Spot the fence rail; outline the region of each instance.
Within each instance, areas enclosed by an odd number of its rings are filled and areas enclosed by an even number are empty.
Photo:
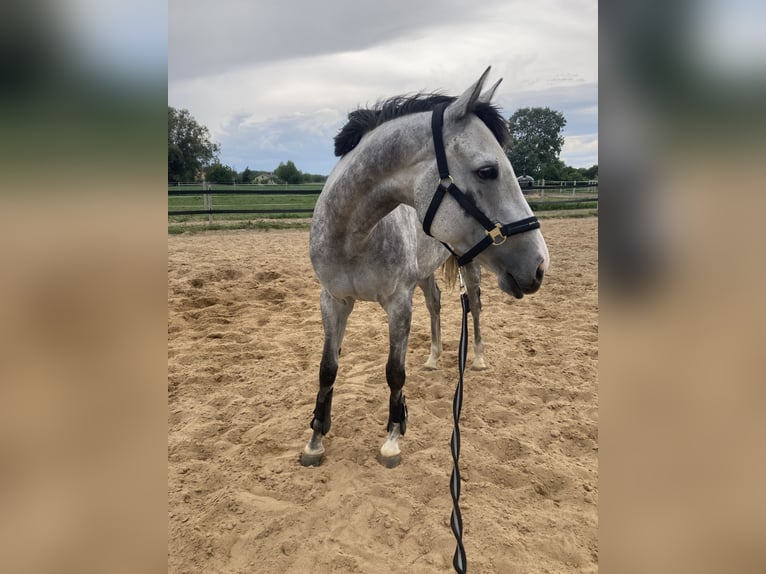
[[[554,188],[585,187],[598,187],[598,180],[580,181],[552,181],[540,180],[540,182],[536,183],[530,187],[531,189]]]
[[[198,196],[203,194],[220,195],[319,195],[321,188],[303,189],[247,189],[241,189],[237,188],[228,190],[224,189],[194,190],[168,190],[168,196]]]
[[[293,213],[306,213],[313,214],[313,209],[306,208],[280,209],[214,209],[199,210],[176,210],[168,211],[168,215],[188,215],[243,214],[270,214]]]
[[[323,184],[292,185],[234,185],[213,187],[209,184],[196,184],[197,189],[187,189],[192,186],[184,184],[185,189],[174,185],[168,189],[168,198],[182,196],[193,197],[198,200],[201,196],[202,206],[193,205],[169,201],[168,216],[206,216],[211,223],[214,215],[274,215],[283,214],[287,216],[294,215],[310,217],[313,212],[313,205],[321,192]],[[562,209],[564,205],[598,204],[597,185],[587,185],[591,182],[540,182],[545,184],[522,188],[523,193],[539,191],[540,198],[529,198],[528,202],[533,211]],[[253,196],[254,201],[242,206],[237,205],[240,199],[235,200],[233,205],[224,204],[213,208],[213,196]],[[565,189],[566,196],[561,198],[561,193],[556,194],[556,190],[561,190],[563,194]],[[296,196],[291,203],[286,196]],[[313,202],[309,196],[314,196]]]
[[[215,194],[308,194],[319,194],[323,188],[324,184],[301,184],[295,185],[273,184],[207,184],[197,183],[195,184],[168,184],[168,196],[191,195],[198,195],[202,193]],[[598,180],[588,181],[548,181],[542,180],[534,185],[521,185],[522,191],[549,189],[598,188]],[[206,185],[221,185],[229,187],[216,189],[211,187],[203,187]],[[195,189],[187,189],[194,186]],[[180,188],[181,185],[187,188]]]

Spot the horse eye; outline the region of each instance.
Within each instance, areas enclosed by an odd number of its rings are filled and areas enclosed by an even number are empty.
[[[484,180],[495,180],[498,176],[498,170],[493,166],[486,166],[488,167],[483,167],[479,169],[476,173],[479,179]]]

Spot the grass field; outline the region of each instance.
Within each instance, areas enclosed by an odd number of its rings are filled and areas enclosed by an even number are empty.
[[[289,213],[289,210],[300,209],[313,209],[317,199],[318,195],[275,195],[264,193],[249,195],[212,195],[213,209],[254,209],[285,210],[285,213],[269,214],[269,219],[286,218],[299,218],[306,217],[306,213]],[[168,210],[204,210],[202,194],[199,195],[173,196],[168,196]],[[180,223],[188,221],[206,221],[208,216],[204,214],[198,215],[168,215],[169,223]],[[236,220],[254,216],[258,214],[214,214],[214,220]]]
[[[227,184],[208,184],[211,189],[216,190],[251,191],[258,193],[263,192],[296,192],[294,191],[319,193],[324,185],[320,183],[311,183],[309,184],[239,184],[235,185]],[[202,183],[196,184],[187,184],[175,185],[169,184],[168,189],[169,193],[192,191],[202,192]]]
[[[238,191],[253,191],[251,193],[211,194],[213,209],[244,209],[275,210],[279,212],[266,214],[213,213],[213,223],[208,223],[207,213],[168,216],[168,233],[173,234],[220,229],[266,229],[307,228],[310,223],[310,212],[291,213],[290,210],[314,208],[321,185],[312,184],[300,186],[268,185],[226,187]],[[533,190],[526,196],[537,216],[544,217],[551,211],[550,216],[563,217],[579,217],[597,215],[597,188],[584,188],[560,189]],[[192,195],[168,195],[168,211],[204,210],[203,194]],[[201,191],[201,183],[196,190],[194,186],[169,187],[169,191],[180,189],[187,191]],[[305,193],[310,190],[317,193]],[[221,185],[213,188],[220,189]]]

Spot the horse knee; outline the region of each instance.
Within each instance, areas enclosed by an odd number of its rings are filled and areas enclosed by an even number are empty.
[[[438,286],[434,283],[433,295],[432,300],[433,298],[433,304],[434,308],[437,313],[439,312],[441,307],[440,298],[441,292]]]

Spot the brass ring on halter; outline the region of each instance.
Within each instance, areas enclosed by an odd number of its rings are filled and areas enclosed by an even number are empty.
[[[446,177],[440,179],[440,184],[445,185],[442,183],[446,180],[449,180],[450,184],[453,185],[455,184],[454,180],[451,175],[447,175]]]
[[[507,238],[502,232],[501,225],[497,222],[493,229],[484,231],[488,235],[489,235],[492,240],[492,244],[496,246],[504,243]],[[497,241],[498,238],[501,238],[501,240]]]

